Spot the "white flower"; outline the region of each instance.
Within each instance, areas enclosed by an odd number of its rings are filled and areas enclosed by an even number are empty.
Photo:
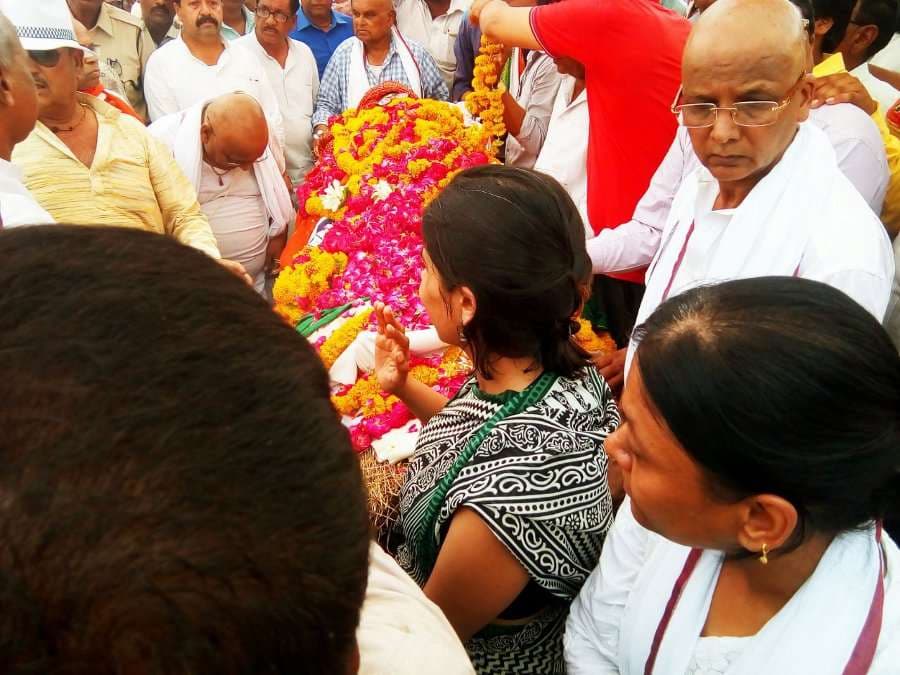
[[[339,210],[344,201],[346,193],[346,188],[338,180],[334,180],[325,190],[321,200],[323,207],[329,211],[335,212]]]
[[[379,180],[373,189],[373,198],[375,202],[386,200],[392,192],[391,186],[385,180]]]

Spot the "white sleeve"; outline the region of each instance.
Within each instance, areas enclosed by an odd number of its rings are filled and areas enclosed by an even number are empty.
[[[842,291],[868,311],[881,323],[885,322],[887,310],[891,299],[891,289],[894,276],[892,267],[891,274],[880,274],[864,270],[846,270],[818,277],[809,277],[827,284]]]
[[[649,265],[656,253],[675,196],[684,177],[700,164],[693,151],[687,131],[680,127],[677,135],[653,177],[648,189],[637,205],[631,221],[614,228],[605,229],[587,242],[587,249],[592,261],[593,273],[598,274],[640,269]]]
[[[144,77],[144,93],[149,115],[150,121],[155,121],[163,117],[180,111],[175,95],[168,84],[169,78],[165,71],[165,64],[156,51],[149,59]]]
[[[620,625],[628,598],[650,549],[649,540],[655,536],[636,522],[631,512],[630,499],[626,497],[621,506],[603,547],[599,565],[592,573],[571,606],[564,636],[565,656],[568,675],[619,675],[618,661]]]
[[[883,145],[880,149],[880,156],[859,137],[847,139],[834,145],[839,167],[876,214],[880,214],[882,210],[884,199],[890,176]]]

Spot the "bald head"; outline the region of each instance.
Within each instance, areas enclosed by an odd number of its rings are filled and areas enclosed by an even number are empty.
[[[683,74],[699,66],[726,68],[740,63],[769,74],[774,71],[785,70],[798,74],[809,67],[809,42],[802,14],[796,6],[787,0],[719,0],[703,12],[693,29],[684,50],[683,61]]]
[[[229,169],[239,167],[246,168],[265,153],[269,138],[269,131],[266,116],[259,102],[250,95],[238,92],[224,95],[212,100],[205,109],[201,134],[201,138],[209,162],[220,169]]]

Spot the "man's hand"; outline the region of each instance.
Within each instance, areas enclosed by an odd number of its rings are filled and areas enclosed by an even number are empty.
[[[280,257],[287,240],[287,226],[282,233],[269,239],[267,247],[266,262],[265,269],[267,273],[274,273],[280,270]]]
[[[236,276],[240,278],[248,285],[252,287],[254,285],[253,280],[240,262],[234,261],[221,258],[217,260],[222,266]]]
[[[323,141],[327,132],[327,125],[321,124],[314,127],[313,140],[313,153],[315,159],[319,159],[324,148]]]
[[[841,103],[850,103],[858,107],[871,116],[877,110],[877,104],[859,80],[849,73],[839,73],[815,79],[813,98],[809,107],[814,109],[826,105],[831,105]]]
[[[627,351],[627,347],[614,352],[597,356],[593,358],[594,363],[601,373],[617,397],[621,394],[622,388],[624,381],[624,374]]]

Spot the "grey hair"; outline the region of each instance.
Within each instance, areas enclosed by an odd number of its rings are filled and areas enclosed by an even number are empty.
[[[0,11],[0,67],[5,69],[11,66],[21,48],[18,36],[15,27],[4,14]]]

